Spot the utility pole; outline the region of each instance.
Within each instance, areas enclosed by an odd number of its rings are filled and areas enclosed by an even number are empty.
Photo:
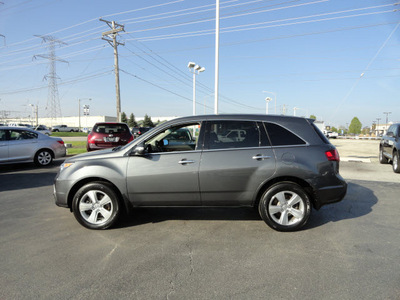
[[[117,122],[121,122],[121,111],[120,90],[119,71],[118,54],[118,48],[117,50],[118,45],[125,45],[125,44],[117,41],[117,36],[118,32],[124,31],[124,25],[119,24],[114,21],[109,21],[102,19],[99,20],[106,23],[112,29],[102,33],[102,39],[108,42],[114,49],[114,60],[115,76],[116,96]]]
[[[56,73],[56,63],[57,61],[61,62],[68,63],[68,62],[59,58],[55,54],[55,47],[56,43],[59,44],[67,45],[66,43],[59,40],[52,36],[43,36],[35,35],[42,39],[42,43],[47,43],[48,54],[33,55],[35,60],[38,56],[39,57],[50,60],[49,69],[49,73],[44,77],[48,82],[48,96],[47,107],[51,107],[48,113],[50,116],[52,121],[57,119],[59,115],[61,118],[61,109],[59,100],[58,93],[57,79],[59,79]]]
[[[386,114],[386,125],[388,125],[388,115],[392,113],[390,112],[383,112],[383,114]]]

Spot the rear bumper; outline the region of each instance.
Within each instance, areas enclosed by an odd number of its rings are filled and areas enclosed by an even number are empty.
[[[341,201],[345,196],[347,192],[347,184],[344,179],[343,180],[340,176],[336,185],[328,186],[323,187],[316,190],[315,193],[315,199],[314,206],[317,210],[321,208],[322,206],[333,203]]]

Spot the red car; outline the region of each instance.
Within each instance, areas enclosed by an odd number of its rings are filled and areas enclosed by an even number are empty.
[[[87,151],[100,150],[98,149],[113,148],[119,146],[125,145],[133,140],[133,136],[130,131],[126,123],[118,123],[104,122],[102,123],[96,123],[88,136],[87,143]]]

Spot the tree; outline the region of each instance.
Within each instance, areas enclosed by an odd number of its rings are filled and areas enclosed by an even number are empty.
[[[145,127],[154,127],[154,125],[151,119],[151,117],[150,117],[146,114],[144,118],[142,126]]]
[[[362,125],[358,118],[356,117],[354,117],[351,122],[350,126],[349,127],[349,133],[352,134],[359,134],[361,133],[361,129]]]
[[[127,121],[129,127],[138,127],[138,125],[135,119],[135,117],[133,113],[131,113],[129,118],[128,123]]]
[[[316,119],[318,118],[314,115],[310,115],[310,119],[318,120]]]
[[[333,126],[331,128],[332,133],[333,132],[339,132],[337,128]]]
[[[127,117],[125,113],[126,112],[122,112],[121,117],[121,122],[126,123],[128,122]]]

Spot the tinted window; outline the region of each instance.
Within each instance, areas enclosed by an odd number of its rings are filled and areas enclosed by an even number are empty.
[[[313,123],[312,122],[312,127],[324,143],[328,144],[330,143],[328,139],[318,127]]]
[[[38,134],[30,131],[22,130],[10,130],[10,139],[13,140],[21,140],[32,139],[36,139],[38,136]]]
[[[0,130],[0,141],[2,141],[6,140],[6,131],[4,130]]]
[[[273,147],[274,146],[296,145],[302,145],[307,144],[303,140],[291,132],[279,125],[273,123],[269,123],[265,122],[265,126]]]
[[[109,134],[124,133],[129,132],[129,129],[127,125],[125,124],[98,124],[93,128],[93,132]]]
[[[391,125],[388,130],[388,134],[389,132],[393,132],[393,134],[395,137],[398,136],[398,125]]]
[[[267,140],[264,132],[264,139],[262,132],[260,133],[259,125],[255,122],[247,121],[213,121],[207,123],[206,138],[206,147],[209,149],[221,149],[234,148],[257,147],[265,145]]]

